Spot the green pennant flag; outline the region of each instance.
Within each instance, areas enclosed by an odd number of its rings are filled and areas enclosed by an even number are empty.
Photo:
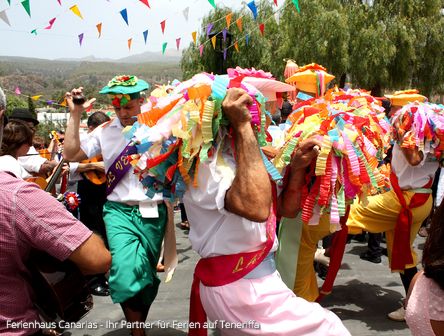
[[[216,9],[216,7],[215,0],[208,0],[211,5]]]
[[[31,32],[31,34],[37,35],[37,29],[33,29]]]
[[[162,54],[164,54],[167,46],[167,42],[164,42],[162,46]]]
[[[10,5],[11,1],[12,0],[7,0],[9,5]]]
[[[293,3],[296,8],[296,9],[298,12],[299,13],[300,13],[300,9],[298,0],[292,0]]]
[[[21,3],[26,11],[31,18],[30,2],[29,0],[23,0]]]

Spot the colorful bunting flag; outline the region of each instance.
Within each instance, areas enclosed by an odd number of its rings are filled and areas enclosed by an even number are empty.
[[[197,32],[195,31],[192,32],[192,37],[194,44],[196,44],[197,38]]]
[[[10,7],[11,0],[7,0]]]
[[[42,95],[34,95],[36,96],[32,96],[31,99],[35,101],[37,101],[41,98],[39,97],[42,97]]]
[[[98,37],[99,38],[101,37],[102,25],[102,23],[98,23],[96,26],[98,33],[99,34]]]
[[[122,10],[121,9],[120,13],[122,17],[126,23],[128,25],[129,25],[128,20],[127,10],[126,8]]]
[[[206,33],[207,38],[209,38],[209,36],[211,33],[211,31],[214,25],[211,23],[210,22],[207,26]]]
[[[216,45],[216,35],[215,35],[211,38],[212,46],[213,44],[213,49],[215,49]]]
[[[254,18],[256,21],[257,15],[257,8],[255,3],[254,0],[250,2],[247,5],[250,9],[252,12]]]
[[[62,102],[61,101],[60,106],[65,107],[67,106],[67,102],[65,97]]]
[[[78,35],[78,38],[80,46],[82,46],[83,39],[84,37],[84,33],[82,33]]]
[[[179,50],[181,38],[177,38],[176,40],[176,44],[177,50]]]
[[[204,45],[200,45],[199,47],[199,51],[201,58],[203,54]]]
[[[277,0],[274,0],[275,5],[278,6],[278,4]]]
[[[51,105],[55,102],[51,100],[47,100],[46,103],[47,105]]]
[[[77,5],[73,5],[73,6],[69,8],[73,13],[82,19],[83,19],[83,17]]]
[[[20,95],[21,95],[21,91],[19,87],[17,86],[15,89],[15,94]]]
[[[148,0],[139,0],[144,4],[149,8],[150,8],[150,6]]]
[[[260,31],[262,36],[264,36],[264,34],[265,24],[263,23],[262,22],[259,26]]]
[[[189,13],[189,7],[187,7],[183,10],[183,14],[184,16],[186,21],[188,21]]]
[[[31,32],[31,34],[37,35],[37,29],[33,29]]]
[[[58,0],[59,5],[62,6],[61,0]]]
[[[166,20],[163,20],[160,24],[161,26],[162,34],[164,34],[166,22]]]
[[[216,9],[216,7],[215,0],[208,0],[211,5]]]
[[[239,52],[239,48],[238,43],[239,42],[235,41],[234,46],[237,52]]]
[[[224,60],[226,60],[227,56],[227,48],[224,48],[223,57]]]
[[[6,10],[4,10],[0,12],[0,19],[1,19],[9,26],[11,26],[8,18],[6,12]]]
[[[223,38],[224,43],[226,40],[227,34],[227,30],[225,27],[222,32]]]
[[[30,18],[31,16],[30,1],[28,0],[23,0],[21,3],[24,8],[29,16]]]
[[[127,42],[128,48],[130,50],[131,50],[132,38],[129,38]]]
[[[292,0],[293,3],[296,8],[296,9],[298,12],[299,13],[300,13],[300,9],[298,0]]]
[[[227,27],[228,29],[231,24],[232,14],[233,13],[228,13],[230,14],[227,14],[225,18],[226,20]]]
[[[53,19],[49,20],[49,24],[47,27],[43,28],[47,30],[51,29],[56,19],[57,18],[51,18]]]
[[[145,30],[143,33],[145,45],[146,45],[147,41],[148,34],[148,30]]]
[[[164,54],[167,46],[167,42],[164,42],[162,46],[162,54]]]
[[[238,28],[241,33],[243,29],[242,27],[243,27],[242,23],[242,19],[241,17],[237,19],[236,22]]]
[[[249,41],[250,37],[249,34],[246,34],[245,39],[246,37],[246,45],[248,46],[249,45]]]

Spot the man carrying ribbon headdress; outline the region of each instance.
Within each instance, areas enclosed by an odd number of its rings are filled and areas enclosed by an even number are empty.
[[[102,154],[107,174],[107,201],[104,207],[104,218],[109,246],[112,256],[112,263],[109,280],[110,293],[114,303],[120,303],[126,318],[132,325],[132,335],[145,335],[144,329],[136,322],[145,322],[149,309],[157,294],[160,281],[155,272],[167,223],[168,210],[161,194],[155,194],[151,199],[146,195],[142,185],[134,174],[130,159],[137,151],[134,143],[127,141],[122,133],[124,128],[133,124],[141,110],[142,103],[141,92],[148,89],[150,85],[134,76],[116,76],[99,92],[110,96],[117,118],[96,128],[83,142],[79,141],[79,125],[82,112],[95,100],[80,104],[74,104],[72,97],[83,93],[81,87],[65,94],[70,110],[70,118],[67,126],[64,156],[71,161],[79,161]]]
[[[368,204],[364,205],[354,203],[351,207],[347,225],[350,234],[360,234],[363,230],[374,233],[385,232],[386,236],[389,261],[391,270],[399,272],[406,294],[413,277],[417,271],[417,257],[412,245],[421,224],[429,214],[432,206],[431,187],[435,173],[439,166],[438,161],[432,159],[432,155],[423,149],[424,145],[419,142],[408,143],[414,131],[413,113],[418,107],[407,105],[412,102],[422,102],[427,99],[415,90],[400,91],[387,96],[396,110],[403,108],[401,112],[406,108],[406,113],[396,114],[392,120],[395,141],[393,148],[391,164],[392,170],[390,178],[392,189],[388,192],[368,198]],[[405,308],[401,308],[387,315],[390,319],[398,321],[405,321]]]

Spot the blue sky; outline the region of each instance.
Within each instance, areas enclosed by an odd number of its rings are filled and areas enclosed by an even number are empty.
[[[7,0],[0,0],[0,12],[5,11],[11,26],[0,20],[0,56],[19,56],[51,59],[64,58],[80,58],[92,55],[98,58],[110,58],[115,59],[141,53],[147,51],[160,51],[164,42],[168,43],[168,49],[176,48],[176,38],[181,38],[181,49],[189,44],[192,39],[191,33],[199,29],[202,18],[213,8],[207,0],[148,0],[151,8],[146,7],[140,0],[61,0],[62,6],[55,0],[30,0],[31,12],[31,19],[22,6],[21,0],[11,0],[10,7]],[[216,5],[238,9],[245,5],[241,0],[215,0]],[[68,9],[76,3],[84,19],[80,19]],[[127,7],[129,25],[126,24],[119,12]],[[44,29],[55,16],[56,20],[51,30]],[[102,35],[99,39],[96,25],[102,22]],[[162,34],[160,24],[162,20],[166,20],[165,35]],[[81,48],[77,36],[84,32],[84,38]],[[189,6],[189,16],[187,21],[184,16],[183,11]],[[147,44],[144,43],[143,32],[148,29],[148,35]],[[130,52],[126,44],[129,38],[133,38]],[[37,36],[29,33],[37,27]],[[280,5],[285,0],[279,0]]]

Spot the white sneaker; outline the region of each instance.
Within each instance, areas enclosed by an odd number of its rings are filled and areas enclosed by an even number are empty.
[[[405,320],[405,316],[406,312],[404,307],[400,307],[400,308],[388,314],[388,318],[394,321],[404,322]]]
[[[318,248],[316,252],[315,251],[314,261],[318,262],[322,264],[327,267],[329,267],[330,259],[330,257],[326,256],[325,255],[325,249],[321,248]]]

